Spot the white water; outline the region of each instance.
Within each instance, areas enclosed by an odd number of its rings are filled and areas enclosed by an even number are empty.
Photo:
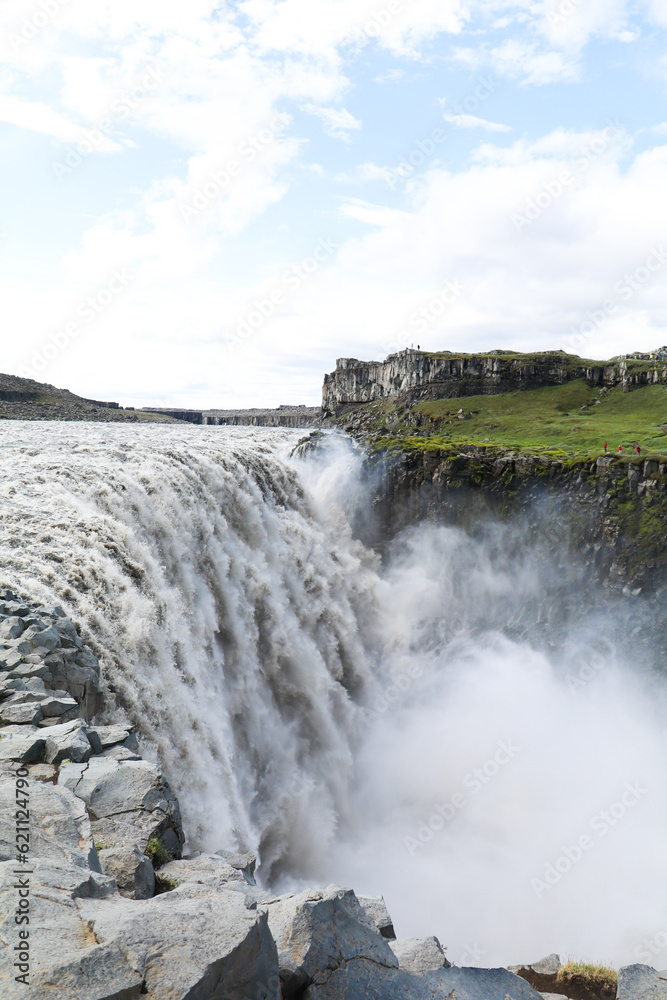
[[[36,599],[63,604],[102,659],[109,710],[129,716],[158,755],[181,801],[189,848],[245,847],[259,851],[264,877],[279,887],[339,881],[365,892],[384,892],[400,936],[437,933],[456,963],[485,965],[535,959],[551,951],[617,964],[640,960],[667,966],[667,876],[664,700],[640,641],[650,626],[638,601],[629,618],[623,605],[607,611],[592,598],[589,580],[564,559],[559,569],[522,533],[492,525],[476,541],[453,529],[424,525],[395,541],[385,566],[350,535],[346,515],[364,499],[356,457],[343,447],[317,463],[288,460],[299,433],[246,429],[14,423],[0,425],[0,582]],[[548,863],[567,869],[553,886],[540,889]],[[584,836],[588,845],[574,865],[564,856]],[[618,806],[627,783],[638,788],[633,800]],[[613,826],[599,816],[611,808]]]

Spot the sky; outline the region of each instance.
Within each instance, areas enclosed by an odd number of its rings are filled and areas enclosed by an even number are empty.
[[[377,360],[412,345],[428,351],[561,350],[596,359],[666,345],[667,289],[667,4],[662,0],[191,0],[4,0],[0,8],[0,105],[2,370],[126,405],[233,407],[320,404],[322,378],[341,356]]]

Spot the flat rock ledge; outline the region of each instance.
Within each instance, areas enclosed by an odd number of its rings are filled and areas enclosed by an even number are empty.
[[[276,896],[255,883],[255,856],[226,850],[183,857],[184,836],[178,802],[164,774],[140,755],[138,739],[130,726],[94,723],[102,704],[98,662],[61,608],[33,605],[9,591],[0,591],[0,943],[0,996],[5,1000],[139,1000],[361,1000],[538,1000],[542,994],[509,969],[458,968],[450,965],[437,937],[398,940],[383,898],[358,897],[351,889],[335,886]],[[619,973],[619,1000],[667,999],[667,980],[648,967],[634,966]],[[29,809],[29,849],[22,864],[24,839],[17,837],[17,817]]]

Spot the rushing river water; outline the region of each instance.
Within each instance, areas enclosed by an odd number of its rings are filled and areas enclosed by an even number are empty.
[[[400,937],[437,933],[456,964],[485,965],[535,959],[555,950],[571,957],[667,966],[666,735],[660,657],[651,638],[656,609],[640,596],[617,601],[597,592],[584,568],[539,543],[555,529],[545,514],[542,533],[489,524],[473,538],[447,525],[420,524],[391,542],[383,563],[350,532],[351,516],[367,501],[358,454],[343,442],[317,458],[289,458],[300,432],[255,429],[5,422],[0,427],[0,583],[46,603],[61,603],[101,658],[108,717],[126,716],[138,727],[146,753],[158,757],[181,801],[189,849],[247,848],[259,852],[261,878],[279,888],[338,881],[366,893],[384,893]]]

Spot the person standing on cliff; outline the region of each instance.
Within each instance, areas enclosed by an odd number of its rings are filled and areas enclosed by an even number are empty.
[[[608,442],[605,442],[604,447],[605,454],[607,453],[608,449]]]
[[[618,452],[621,453],[622,453],[623,449],[622,445],[619,445],[618,448]]]
[[[637,454],[640,455],[641,453],[641,446],[639,445],[637,445],[636,450]]]

